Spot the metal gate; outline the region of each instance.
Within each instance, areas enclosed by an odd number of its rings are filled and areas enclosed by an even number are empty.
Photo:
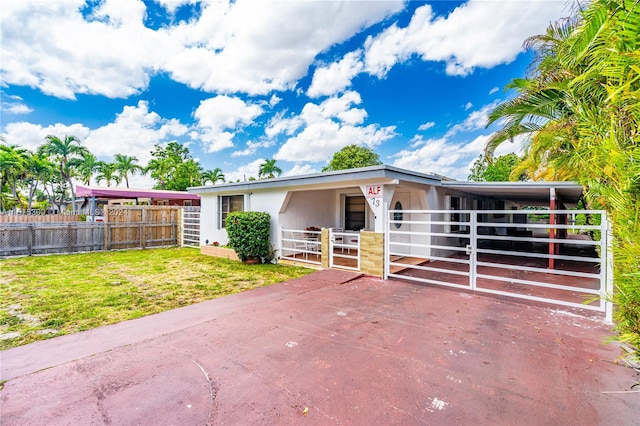
[[[182,246],[187,246],[200,247],[200,215],[201,207],[197,206],[186,206],[182,208],[182,215],[181,219],[182,227]]]
[[[329,229],[329,266],[334,269],[334,267],[358,271],[360,270],[360,234],[356,232],[345,231]]]
[[[487,293],[596,311],[605,312],[607,320],[611,322],[612,306],[601,297],[612,292],[612,259],[608,247],[611,236],[605,211],[566,210],[389,210],[385,242],[385,277],[390,277]]]

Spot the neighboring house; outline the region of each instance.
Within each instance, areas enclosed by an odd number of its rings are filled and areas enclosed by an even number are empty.
[[[200,206],[200,196],[182,191],[176,191],[145,189],[110,187],[102,187],[86,186],[76,185],[76,196],[82,198],[87,198],[87,205],[92,198],[96,202],[96,206],[101,205],[127,205],[125,204],[136,205],[142,204],[149,205],[193,206]]]

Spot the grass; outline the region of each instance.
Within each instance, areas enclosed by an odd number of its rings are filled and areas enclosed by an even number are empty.
[[[296,278],[311,273],[310,269],[281,265],[247,265],[234,261],[201,255],[198,250],[191,248],[171,248],[167,249],[137,250],[20,258],[0,260],[0,350],[18,346],[41,340],[140,317]]]

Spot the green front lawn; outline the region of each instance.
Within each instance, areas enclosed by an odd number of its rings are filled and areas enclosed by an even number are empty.
[[[234,261],[201,255],[199,250],[191,248],[171,248],[166,249],[136,250],[67,255],[58,255],[0,260],[0,349],[5,349],[45,339],[148,315],[255,288],[281,282],[311,273],[310,269],[281,265],[247,265]]]

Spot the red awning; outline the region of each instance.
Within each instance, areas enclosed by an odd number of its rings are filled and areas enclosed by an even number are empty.
[[[87,187],[76,185],[76,197],[83,197],[110,198],[128,198],[132,199],[143,198],[148,198],[156,200],[199,200],[201,196],[181,191],[154,190],[150,189],[118,188],[104,187]]]

